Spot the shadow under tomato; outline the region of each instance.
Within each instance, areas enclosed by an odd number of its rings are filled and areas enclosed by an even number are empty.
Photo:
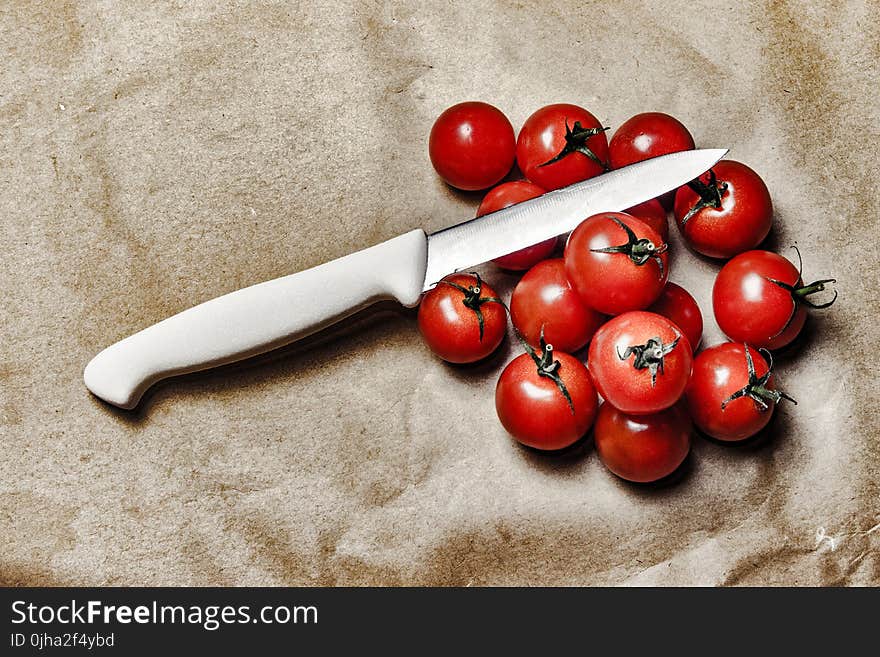
[[[695,428],[696,434],[708,442],[722,447],[732,454],[748,454],[767,449],[774,449],[779,446],[780,442],[790,429],[790,424],[786,415],[776,408],[767,426],[753,436],[740,441],[726,441],[717,439]]]
[[[454,363],[444,362],[448,371],[454,378],[467,382],[473,382],[475,376],[480,377],[495,372],[502,363],[505,364],[520,354],[516,350],[520,345],[507,334],[497,348],[487,357],[473,363]]]
[[[691,450],[679,466],[670,474],[658,480],[651,482],[635,482],[624,479],[616,475],[606,468],[606,472],[627,487],[634,491],[648,493],[677,486],[687,479],[692,473],[694,466],[693,450]]]
[[[582,466],[583,461],[593,450],[593,434],[591,430],[580,439],[568,447],[558,450],[542,450],[524,445],[516,441],[513,437],[509,437],[510,442],[517,447],[525,460],[535,468],[547,474],[557,474],[562,471]]]
[[[488,190],[477,190],[473,191],[461,190],[451,186],[438,177],[437,182],[437,186],[447,191],[446,193],[463,202],[473,205],[475,215],[477,207]],[[463,217],[458,221],[464,221],[472,217]]]
[[[787,254],[782,253],[780,250],[787,250],[791,245],[790,240],[782,240],[782,232],[780,226],[780,219],[774,211],[773,221],[769,232],[762,242],[755,248],[760,250],[764,250],[777,253],[787,258]]]

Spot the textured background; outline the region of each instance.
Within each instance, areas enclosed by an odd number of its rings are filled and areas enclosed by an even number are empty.
[[[0,4],[0,199],[0,320],[0,584],[880,584],[877,367],[878,214],[875,174],[880,123],[878,2],[622,3],[240,3],[6,3]],[[485,99],[506,111],[516,127],[543,103],[582,103],[613,129],[634,112],[660,109],[681,118],[701,146],[723,146],[765,176],[778,214],[770,248],[800,245],[809,277],[837,276],[842,296],[831,310],[814,315],[799,346],[779,360],[779,380],[801,405],[781,408],[765,441],[749,447],[723,447],[698,438],[679,484],[659,489],[633,487],[606,473],[589,446],[566,457],[545,458],[516,447],[494,418],[493,383],[514,349],[508,344],[493,362],[473,368],[449,368],[425,351],[410,312],[382,312],[271,357],[161,385],[132,413],[119,412],[91,398],[81,383],[81,368],[103,346],[203,300],[336,257],[419,226],[432,230],[472,215],[479,198],[450,191],[433,175],[425,145],[432,120],[445,106],[467,99]],[[693,290],[706,315],[706,345],[721,340],[708,303],[716,264],[690,254],[677,243],[671,278]],[[514,279],[486,267],[484,274],[508,292]]]

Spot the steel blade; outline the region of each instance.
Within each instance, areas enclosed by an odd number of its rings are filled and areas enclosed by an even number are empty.
[[[444,276],[491,260],[572,230],[587,217],[600,212],[624,210],[676,188],[696,178],[710,168],[727,153],[727,149],[701,149],[674,153],[643,161],[561,189],[478,218],[436,232],[428,236],[428,261],[424,289],[429,289]]]

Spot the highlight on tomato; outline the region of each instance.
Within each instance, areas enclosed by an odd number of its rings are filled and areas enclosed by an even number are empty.
[[[659,112],[646,112],[635,115],[620,125],[609,142],[609,157],[612,170],[651,158],[676,152],[695,149],[694,139],[686,127],[677,119],[667,114]],[[659,200],[665,209],[671,209],[675,194],[673,190],[660,196]]]
[[[566,353],[572,353],[584,347],[607,318],[585,304],[578,293],[573,289],[565,273],[564,262],[560,257],[539,262],[526,273],[515,287],[510,302],[510,312],[512,323],[521,336],[533,347],[539,347],[541,335],[559,351]]]
[[[485,102],[464,102],[450,107],[439,116],[432,127],[429,138],[429,155],[433,166],[440,177],[452,187],[471,191],[485,189],[497,183],[506,176],[512,167],[516,151],[516,144],[514,130],[509,120],[499,109]]]
[[[651,414],[669,408],[681,398],[691,374],[692,350],[688,340],[670,320],[657,314],[643,311],[633,311],[615,317],[602,326],[593,337],[588,351],[588,367],[600,395],[615,407],[628,414]]]
[[[646,112],[635,115],[620,125],[611,138],[609,145],[609,152],[612,169],[616,169],[651,158],[671,153],[695,149],[694,139],[686,127],[677,119],[667,114],[659,112]]]
[[[703,176],[679,188],[675,194],[674,215],[681,233],[691,248],[704,255],[716,258],[729,258],[758,246],[768,235],[772,225],[773,208],[769,190],[758,174],[746,165],[732,160],[722,160]]]
[[[482,280],[478,273],[447,275],[423,296],[418,311],[418,326],[427,345],[437,356],[449,362],[460,364],[476,362],[488,356],[497,349],[506,334],[507,318],[506,307],[496,292]]]
[[[568,354],[556,350],[541,337],[539,353],[523,340],[526,352],[509,363],[498,380],[495,396],[497,414],[503,426],[518,442],[535,449],[553,451],[572,445],[586,434],[594,422],[598,405],[598,396],[587,368],[577,359]]]
[[[817,303],[810,299],[812,295],[826,291],[826,286],[835,283],[835,279],[823,279],[804,285],[801,273],[803,264],[799,249],[795,248],[799,263],[797,268],[787,259],[772,252],[760,250],[748,251],[733,258],[718,272],[713,288],[713,309],[718,326],[732,340],[767,349],[778,349],[791,343],[802,330],[807,315],[806,308],[823,309],[833,304],[838,294],[835,288],[830,300]]]
[[[778,403],[783,399],[796,403],[789,395],[777,389],[772,372],[772,356],[766,349],[756,353],[747,344],[728,342],[706,349],[695,358],[691,378],[686,391],[687,406],[694,423],[703,432],[713,438],[723,441],[740,441],[754,436],[768,424]]]
[[[642,221],[624,213],[606,212],[590,216],[572,232],[565,247],[564,256],[566,274],[574,287],[588,306],[603,314],[615,315],[628,311],[645,309],[658,298],[667,281],[669,270],[667,251],[668,247],[659,234]]]
[[[602,126],[598,119],[586,109],[572,104],[561,103],[546,106],[536,111],[526,120],[519,133],[516,148],[516,158],[518,166],[527,179],[547,190],[554,190],[599,175],[608,169],[608,144],[605,132],[608,128]]]
[[[594,429],[595,446],[600,459],[612,473],[628,481],[640,483],[655,482],[672,474],[682,463],[689,453],[692,428],[692,423],[682,404],[678,403],[668,409],[649,415],[633,415],[622,412],[606,402],[600,406]]]

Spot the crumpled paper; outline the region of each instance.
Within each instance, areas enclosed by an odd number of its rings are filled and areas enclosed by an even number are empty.
[[[96,2],[2,3],[0,113],[3,339],[0,345],[0,581],[7,585],[538,585],[633,585],[876,584],[880,582],[877,381],[878,197],[873,191],[880,108],[880,29],[874,3],[755,2],[733,4],[699,3],[199,3],[108,7]],[[480,196],[450,190],[433,174],[425,144],[432,121],[446,106],[473,98],[495,103],[518,127],[533,110],[549,102],[581,103],[613,130],[635,112],[668,111],[689,126],[699,146],[725,147],[764,176],[774,198],[776,220],[768,248],[801,247],[807,278],[837,277],[841,297],[832,309],[812,314],[799,345],[778,358],[779,382],[800,404],[780,406],[764,441],[739,448],[696,439],[681,480],[667,487],[633,487],[605,471],[589,443],[565,456],[543,456],[516,446],[495,419],[493,392],[498,373],[519,349],[510,339],[490,363],[454,368],[434,358],[421,343],[412,313],[387,304],[297,346],[241,364],[160,384],[134,413],[120,412],[92,398],[81,383],[82,366],[102,347],[201,301],[349,253],[419,226],[432,231],[472,216]],[[710,289],[719,264],[686,251],[673,227],[672,279],[693,292],[705,314],[707,346],[723,339],[711,315]],[[516,279],[486,265],[483,275],[508,295]]]

